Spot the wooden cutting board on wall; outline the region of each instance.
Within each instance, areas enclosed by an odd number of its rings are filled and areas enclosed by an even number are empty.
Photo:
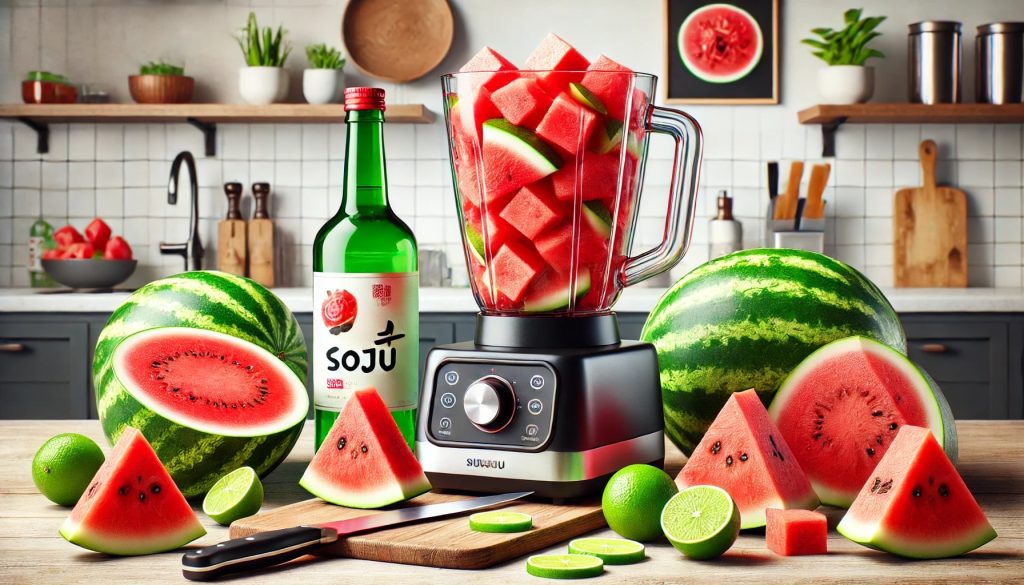
[[[968,286],[967,227],[967,205],[965,192],[952,187],[937,186],[935,176],[937,145],[933,140],[924,140],[919,147],[924,183],[922,187],[899,189],[895,195],[893,218],[894,224],[894,282],[896,287],[964,287]]]

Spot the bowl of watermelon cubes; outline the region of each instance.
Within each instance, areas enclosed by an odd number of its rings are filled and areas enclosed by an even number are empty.
[[[121,283],[131,276],[137,266],[131,247],[121,236],[113,236],[110,226],[100,218],[95,218],[86,227],[83,234],[70,224],[53,232],[56,248],[45,251],[41,262],[44,270],[57,282],[73,289],[109,289]]]
[[[562,38],[550,33],[519,68],[491,47],[485,47],[457,72],[442,76],[449,145],[470,283],[480,309],[487,314],[537,314],[583,315],[609,312],[621,289],[671,268],[685,253],[692,221],[701,148],[700,126],[684,112],[652,106],[657,77],[634,71],[603,55],[591,62]],[[649,134],[658,132],[675,138],[677,163],[674,167],[662,245],[631,258],[630,254]]]

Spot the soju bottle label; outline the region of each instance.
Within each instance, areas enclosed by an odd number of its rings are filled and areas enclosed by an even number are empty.
[[[337,273],[315,272],[313,276],[313,380],[315,408],[322,410],[339,411],[355,390],[374,387],[388,406],[395,410],[413,408],[417,405],[419,328],[418,313],[418,273]]]
[[[44,251],[45,238],[40,236],[30,236],[28,239],[28,268],[29,272],[43,272],[43,268],[41,262]]]

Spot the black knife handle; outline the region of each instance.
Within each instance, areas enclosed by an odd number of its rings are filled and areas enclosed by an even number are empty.
[[[767,180],[770,198],[774,199],[778,195],[779,177],[779,166],[777,161],[770,161],[767,166],[768,172]]]
[[[182,571],[185,578],[194,581],[205,581],[215,579],[227,574],[272,566],[291,560],[309,553],[323,545],[336,541],[338,536],[335,530],[304,526],[259,533],[242,538],[234,539],[186,553],[182,559]]]

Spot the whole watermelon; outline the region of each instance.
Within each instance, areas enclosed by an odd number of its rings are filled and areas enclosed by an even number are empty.
[[[666,431],[671,440],[687,455],[693,450],[732,392],[755,388],[766,406],[788,373],[815,349],[835,340],[855,335],[871,337],[906,354],[906,338],[898,316],[881,291],[868,278],[850,266],[821,254],[791,249],[751,249],[720,257],[693,269],[666,292],[649,315],[640,338],[656,346],[660,367]]]
[[[307,354],[304,341],[296,319],[279,298],[259,284],[246,278],[214,271],[193,271],[154,281],[137,290],[112,314],[99,337],[94,353],[93,372],[98,414],[108,440],[113,445],[127,426],[139,429],[150,443],[184,495],[189,498],[204,494],[220,476],[242,466],[251,466],[263,477],[287,456],[300,434],[304,420],[289,421],[269,434],[249,432],[243,422],[229,418],[230,435],[201,431],[177,415],[178,422],[171,420],[169,412],[159,412],[142,404],[122,383],[115,371],[113,356],[118,345],[128,336],[156,328],[193,328],[224,334],[227,340],[240,339],[266,350],[265,360],[282,360],[295,375],[286,390],[309,408],[305,390]],[[252,417],[254,408],[245,411]]]

